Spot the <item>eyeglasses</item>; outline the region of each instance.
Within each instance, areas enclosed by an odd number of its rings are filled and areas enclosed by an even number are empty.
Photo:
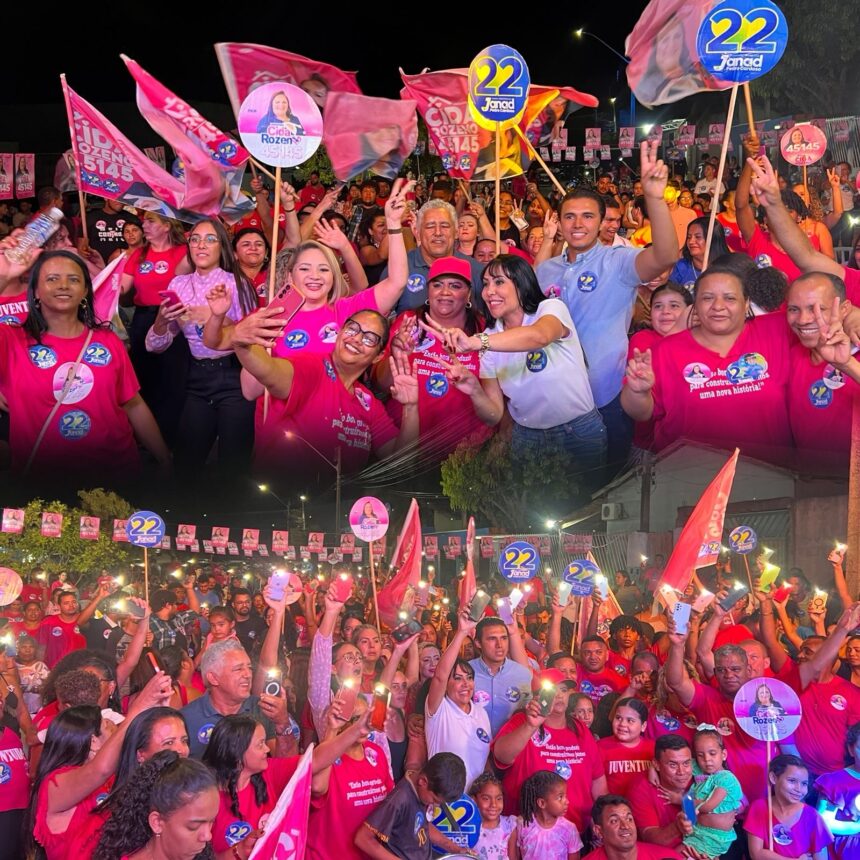
[[[348,663],[355,664],[362,662],[362,659],[360,655],[353,654],[349,653],[341,656],[338,659]]]
[[[365,346],[372,348],[378,347],[382,342],[382,336],[375,332],[369,330],[365,330],[355,321],[349,318],[343,328],[344,334],[349,337],[355,337],[360,334],[360,342]]]
[[[208,245],[218,244],[219,240],[217,236],[213,234],[207,234],[203,236],[195,234],[189,237],[189,244],[192,246],[197,246],[202,242]]]

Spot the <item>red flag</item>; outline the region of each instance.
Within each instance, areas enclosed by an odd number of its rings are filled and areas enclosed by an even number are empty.
[[[665,585],[682,592],[691,580],[693,570],[714,564],[718,557],[722,538],[724,520],[735,474],[740,449],[736,449],[731,457],[703,493],[683,528],[656,589]]]
[[[94,304],[93,310],[96,319],[103,322],[110,322],[117,312],[118,304],[121,291],[121,281],[126,257],[119,255],[93,278]]]
[[[346,72],[327,63],[315,61],[294,53],[261,45],[246,43],[217,43],[215,49],[234,112],[237,116],[242,102],[252,90],[263,84],[276,81],[282,81],[304,88],[323,110],[325,106],[328,93],[341,92],[361,94],[354,72]]]
[[[306,846],[312,782],[311,764],[314,745],[310,744],[298,764],[296,770],[281,794],[265,825],[265,832],[257,841],[249,856],[249,860],[304,860]]]
[[[458,597],[460,608],[464,607],[471,599],[477,589],[474,561],[475,526],[474,517],[470,517],[468,522],[466,538],[466,553],[467,559],[464,574],[460,579],[458,583]]]
[[[698,92],[727,89],[733,85],[729,82],[721,82],[705,71],[701,64],[696,45],[699,26],[707,13],[716,5],[717,0],[651,0],[625,42],[625,52],[630,59],[627,69],[628,82],[638,101],[649,107],[674,102]]]
[[[366,170],[389,179],[396,177],[405,160],[414,150],[418,137],[416,102],[409,100],[394,100],[370,97],[353,93],[332,92],[328,97],[323,136],[323,141],[337,179],[346,181]]]
[[[421,525],[417,501],[413,499],[397,541],[390,565],[394,572],[386,585],[379,590],[377,597],[381,621],[389,626],[396,626],[399,620],[398,615],[404,602],[409,586],[416,588],[421,576]]]

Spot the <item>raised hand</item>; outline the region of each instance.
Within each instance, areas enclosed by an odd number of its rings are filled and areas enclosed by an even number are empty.
[[[418,327],[417,318],[412,314],[406,314],[398,331],[391,340],[391,354],[396,357],[401,357],[408,358],[418,345],[420,328]]]
[[[650,144],[644,140],[640,146],[640,153],[641,173],[640,178],[645,196],[654,199],[662,199],[668,180],[669,172],[667,167],[661,159],[657,159],[658,143]]]
[[[770,162],[765,155],[758,158],[747,158],[747,164],[752,172],[751,188],[753,192],[765,207],[781,205],[781,197],[777,177]]]
[[[335,250],[343,251],[345,247],[349,245],[349,239],[339,228],[322,217],[314,226],[314,238],[323,244]]]
[[[220,317],[226,316],[232,305],[232,290],[228,290],[225,284],[218,284],[206,293],[206,298],[211,312],[213,316]]]
[[[651,350],[647,349],[643,352],[634,347],[634,355],[627,363],[626,383],[630,391],[639,394],[646,394],[650,392],[655,382],[655,376],[653,371]]]
[[[391,394],[393,398],[403,405],[417,405],[418,401],[419,385],[416,367],[410,368],[408,358],[391,356],[389,360],[392,376]]]
[[[481,391],[481,383],[477,376],[469,369],[460,363],[458,359],[454,357],[447,361],[437,356],[426,356],[435,361],[446,371],[446,377],[455,388],[470,397]]]
[[[440,338],[446,350],[452,354],[469,352],[478,350],[482,344],[478,335],[470,336],[458,328],[445,328],[427,313],[425,321],[418,320],[420,326],[430,333]]]
[[[833,192],[838,192],[841,188],[841,181],[837,172],[835,169],[826,169],[827,176],[827,180]]]
[[[544,240],[552,243],[555,239],[559,229],[559,219],[557,214],[553,209],[549,209],[545,214],[543,226],[544,232]]]
[[[392,187],[391,193],[385,205],[385,210],[386,222],[389,229],[399,229],[407,210],[407,194],[413,190],[416,181],[412,180],[396,179]]]
[[[285,323],[279,317],[283,312],[283,306],[268,306],[245,317],[234,327],[233,338],[234,346],[247,347],[256,345],[267,348],[273,346],[283,330]]]
[[[181,302],[174,304],[170,304],[169,300],[165,299],[160,304],[156,320],[156,323],[161,322],[166,329],[168,323],[177,320],[186,314],[188,310],[188,306]]]
[[[250,187],[252,191],[256,194],[261,194],[264,190],[264,185],[263,180],[258,176],[256,176],[251,179],[250,183]]]
[[[819,341],[815,348],[822,359],[836,366],[843,366],[848,363],[851,357],[851,349],[852,345],[849,337],[844,331],[840,317],[840,299],[835,297],[830,311],[825,315],[818,305],[814,305],[814,315],[819,328]]]
[[[281,183],[280,194],[281,205],[286,210],[295,209],[299,201],[299,196],[291,184],[285,181]]]

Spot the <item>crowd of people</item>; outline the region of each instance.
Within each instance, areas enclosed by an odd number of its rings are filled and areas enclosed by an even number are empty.
[[[190,480],[210,473],[313,479],[340,455],[345,475],[359,472],[373,459],[417,457],[421,468],[437,466],[460,444],[479,445],[495,432],[509,436],[513,457],[524,451],[562,453],[583,488],[592,489],[622,468],[681,439],[726,448],[807,473],[844,474],[848,458],[851,406],[860,371],[853,353],[860,339],[856,254],[844,265],[834,258],[833,231],[841,224],[850,167],[836,164],[824,179],[832,206],[823,208],[818,188],[775,174],[754,136],[744,143],[750,158],[717,189],[714,165],[705,159],[702,178],[694,183],[658,159],[656,145],[642,144],[638,178],[605,175],[545,197],[533,175],[503,184],[498,200],[486,189],[435,176],[429,181],[374,179],[327,189],[313,172],[299,192],[284,183],[275,251],[270,194],[259,177],[252,181],[257,208],[234,226],[213,217],[185,226],[152,212],[131,213],[112,200],[86,213],[87,240],[78,217],[65,218],[42,250],[0,259],[0,402],[4,468],[20,475],[81,474],[115,482],[154,469]],[[112,321],[98,318],[91,280],[120,255],[122,304]],[[35,217],[64,204],[56,188],[41,189]],[[25,234],[19,225],[0,244],[12,250]],[[720,209],[708,249],[709,215],[714,205]]]
[[[687,589],[666,600],[661,558],[644,570],[614,574],[621,613],[605,626],[600,591],[587,598],[584,617],[547,573],[520,590],[521,604],[498,575],[478,574],[477,592],[458,594],[457,582],[416,590],[402,621],[392,628],[378,625],[371,589],[347,564],[304,575],[304,589],[290,597],[259,569],[242,575],[216,567],[152,568],[148,603],[137,576],[26,572],[21,594],[1,615],[0,843],[9,858],[132,860],[206,857],[247,860],[304,751],[313,744],[307,858],[430,858],[430,851],[509,860],[649,860],[718,858],[852,860],[860,843],[860,604],[851,599],[843,573],[844,550],[836,549],[816,577],[816,591],[801,569],[791,569],[780,589],[759,582],[731,607],[723,599],[738,588],[730,555],[697,573]],[[771,745],[744,731],[743,720],[797,712],[768,682],[782,681],[799,699],[802,716],[794,732]],[[678,601],[692,604],[689,627],[680,633],[669,607]],[[755,701],[739,713],[735,694],[753,680]],[[450,817],[452,803],[467,811]]]

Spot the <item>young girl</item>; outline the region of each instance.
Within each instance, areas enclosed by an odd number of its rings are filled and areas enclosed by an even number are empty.
[[[516,815],[503,815],[503,794],[501,781],[491,773],[484,773],[475,780],[469,789],[469,794],[475,802],[481,815],[481,825],[479,838],[473,850],[480,860],[508,860],[508,846],[510,838],[518,823]]]
[[[749,835],[748,841],[751,860],[776,860],[780,858],[802,858],[806,860],[826,860],[829,845],[833,843],[833,838],[821,816],[811,807],[803,803],[808,791],[808,769],[801,759],[794,755],[781,754],[773,759],[769,768],[769,779],[772,798],[773,824],[772,830],[773,850],[768,849],[769,837],[767,832],[768,812],[766,799],[757,799],[750,807],[743,827]]]
[[[850,727],[846,736],[846,756],[853,764],[841,770],[824,774],[816,780],[815,785],[819,792],[819,802],[818,809],[834,837],[834,842],[831,854],[835,860],[849,860],[854,857],[860,857],[860,793],[860,721]]]
[[[646,773],[654,756],[654,741],[642,737],[646,725],[648,710],[644,702],[632,697],[625,697],[617,702],[611,716],[613,736],[599,739],[598,747],[605,766],[608,788],[608,793],[627,797],[629,788],[638,773]]]
[[[578,720],[590,730],[594,719],[594,707],[590,697],[585,693],[574,693],[569,698],[567,710],[568,714]]]
[[[720,735],[715,728],[708,727],[697,729],[693,741],[693,750],[697,767],[696,777],[690,790],[696,806],[697,820],[692,834],[684,838],[684,844],[711,858],[720,857],[737,837],[732,825],[725,829],[719,829],[699,822],[698,816],[710,813],[736,812],[741,805],[743,794],[740,784],[735,776],[724,768],[727,755]]]
[[[578,860],[582,843],[575,826],[565,818],[568,805],[566,781],[554,772],[541,770],[529,777],[522,785],[520,800],[522,815],[522,824],[518,825],[511,835],[509,843],[509,857],[513,860]]]

